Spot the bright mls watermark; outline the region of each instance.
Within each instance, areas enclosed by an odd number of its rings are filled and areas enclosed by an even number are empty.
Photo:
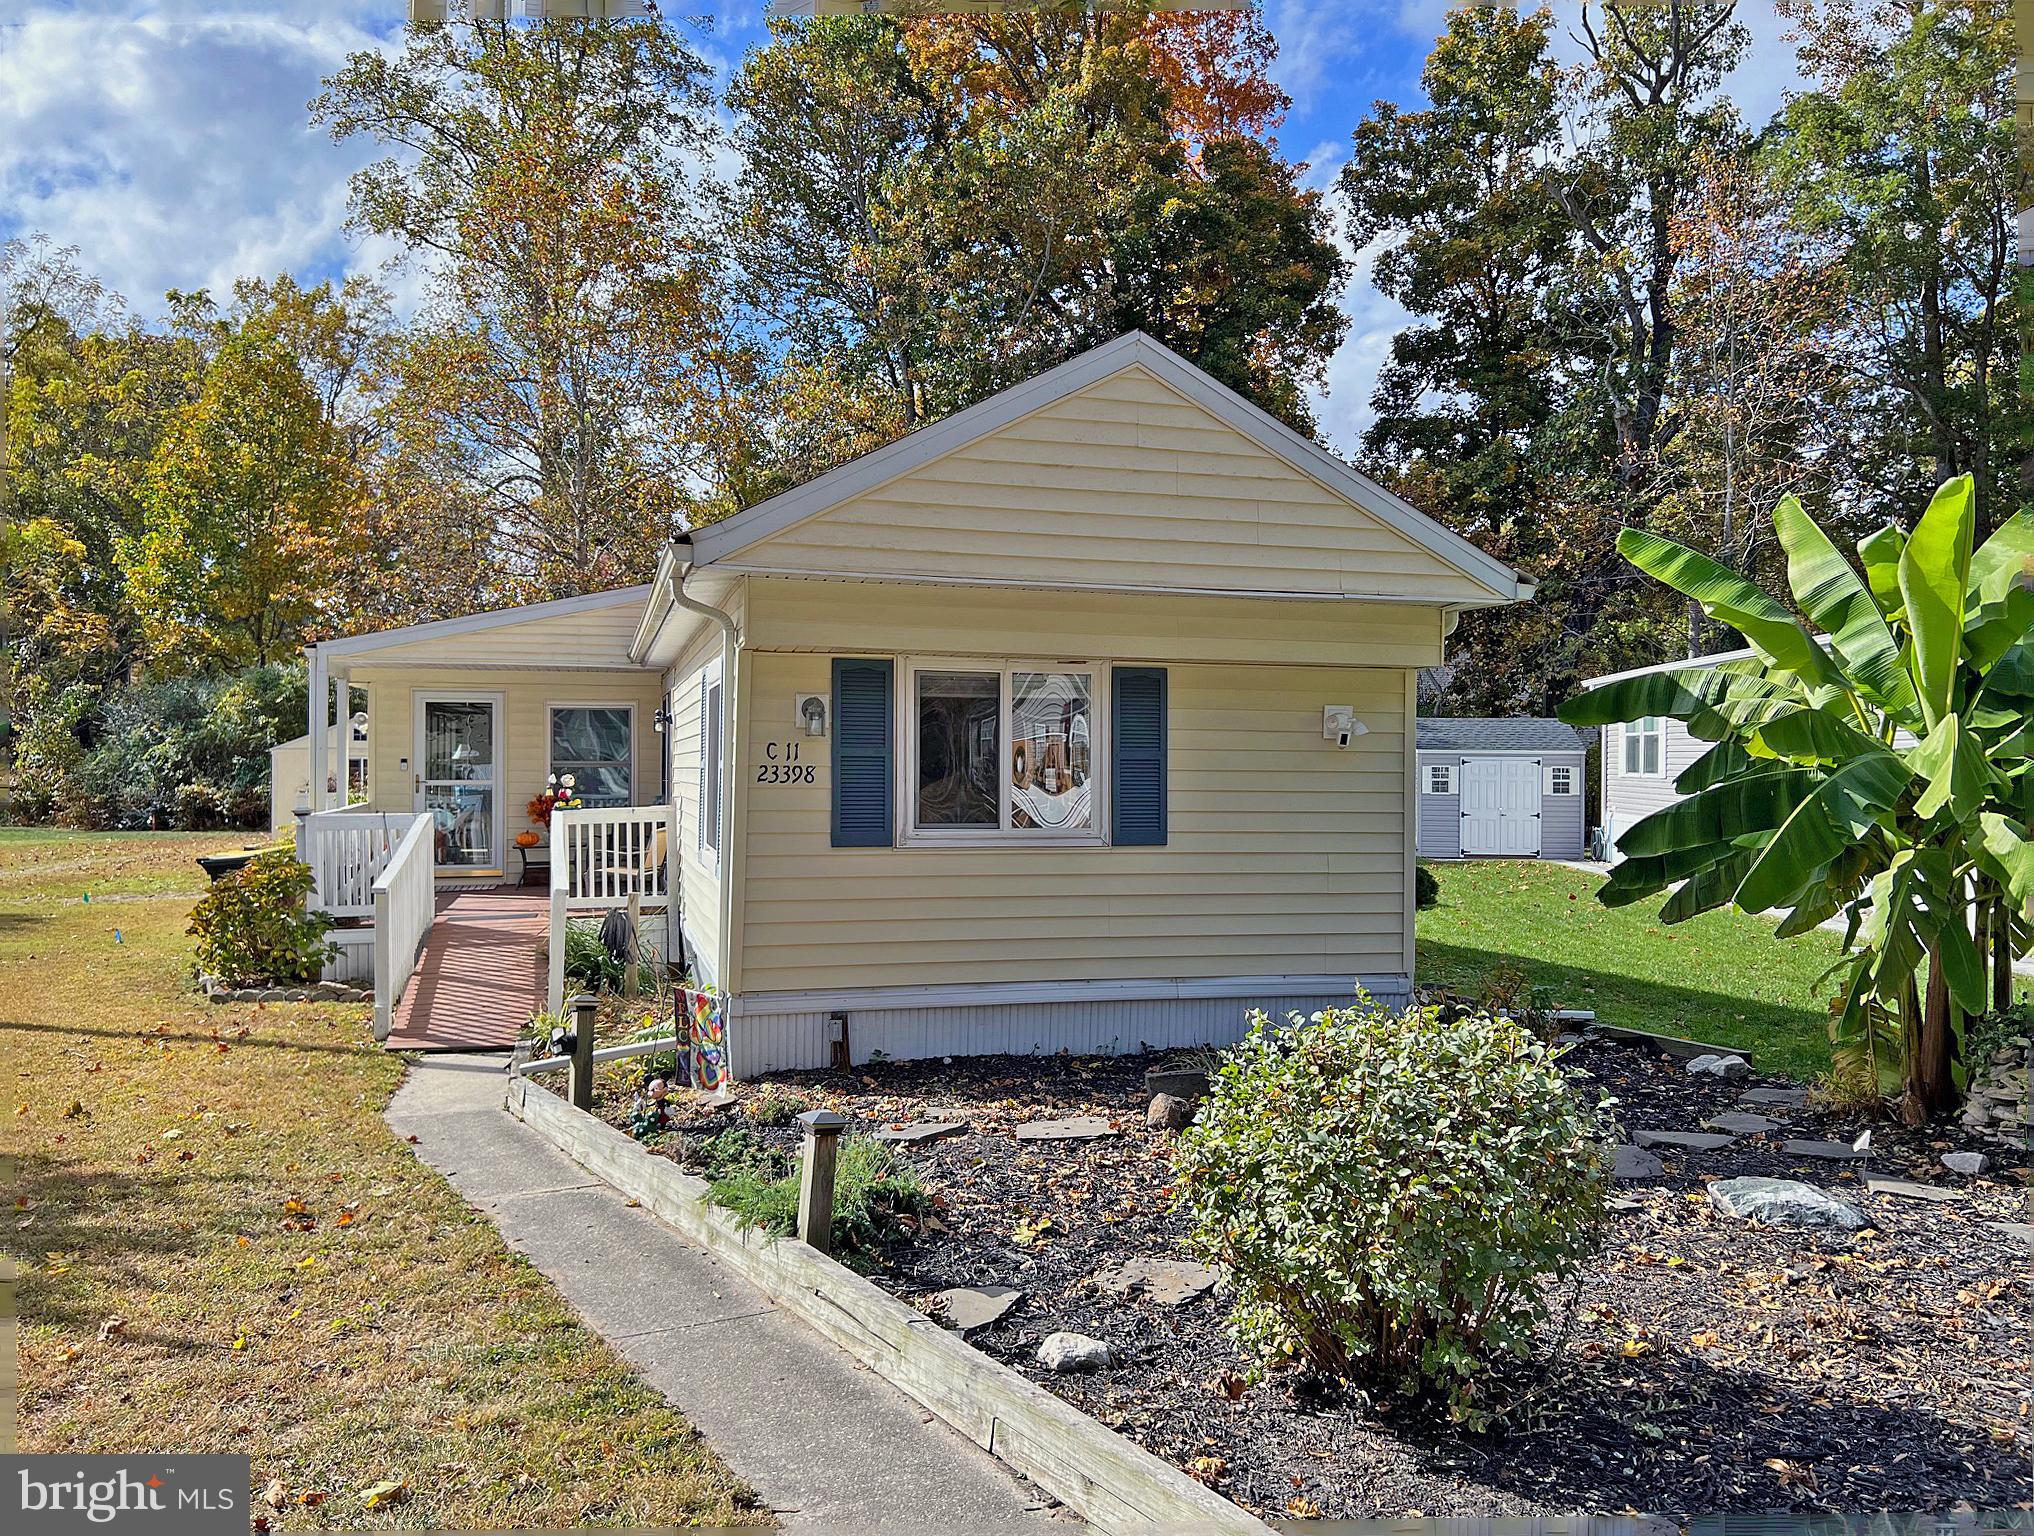
[[[68,1536],[97,1531],[147,1532],[154,1536],[215,1536],[246,1531],[251,1475],[249,1456],[207,1454],[154,1456],[77,1455],[0,1455],[0,1528],[13,1536]]]

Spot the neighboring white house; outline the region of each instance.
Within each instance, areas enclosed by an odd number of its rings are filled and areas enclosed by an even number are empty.
[[[1575,728],[1548,718],[1422,717],[1416,722],[1419,770],[1417,851],[1424,858],[1449,859],[1489,856],[1578,860],[1584,856],[1586,744]]]
[[[1685,797],[1673,787],[1677,777],[1715,745],[1694,737],[1682,722],[1662,717],[1651,717],[1634,722],[1606,724],[1602,734],[1600,844],[1606,858],[1619,860],[1616,839],[1636,821]],[[1586,679],[1581,686],[1590,690],[1637,676],[1711,666],[1750,658],[1755,653],[1747,647],[1693,659],[1683,659]]]
[[[313,700],[340,682],[369,691],[372,811],[429,821],[439,880],[520,878],[512,841],[547,774],[566,767],[615,809],[570,813],[558,826],[624,827],[630,853],[534,850],[581,907],[598,902],[599,864],[666,860],[674,942],[692,976],[714,986],[732,1075],[826,1064],[841,1042],[856,1061],[960,1053],[1118,1050],[1237,1039],[1250,1009],[1316,1008],[1363,986],[1384,1000],[1408,996],[1414,964],[1415,675],[1440,661],[1459,612],[1529,598],[1530,583],[1149,339],[1133,333],[671,545],[651,586],[328,642],[310,650]]]
[[[309,732],[274,745],[270,750],[270,784],[271,834],[278,836],[295,828],[297,810],[310,808],[311,760]],[[349,728],[350,742],[347,757],[348,802],[365,797],[370,762],[366,722],[357,718]],[[328,781],[335,775],[339,758],[337,726],[328,727],[325,757]]]

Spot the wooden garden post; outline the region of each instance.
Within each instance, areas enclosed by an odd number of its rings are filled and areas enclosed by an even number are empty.
[[[796,1232],[799,1239],[823,1254],[831,1253],[831,1216],[838,1138],[848,1123],[845,1116],[833,1110],[812,1110],[796,1116],[805,1131]]]
[[[574,1017],[574,1049],[570,1071],[570,1100],[575,1108],[590,1111],[592,1107],[594,1028],[597,997],[583,993],[574,996],[570,1003]]]

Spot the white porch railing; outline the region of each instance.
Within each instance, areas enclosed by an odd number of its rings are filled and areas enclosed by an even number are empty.
[[[566,928],[570,913],[627,907],[635,918],[645,909],[668,909],[671,813],[668,805],[603,809],[557,810],[551,816],[548,1009],[555,1014],[563,1010]]]
[[[341,919],[373,916],[375,883],[413,823],[409,814],[330,809],[301,817],[296,836],[298,858],[312,870],[314,882],[309,908]]]
[[[371,884],[375,978],[374,1037],[385,1041],[391,1029],[394,1009],[407,988],[417,957],[435,919],[434,818],[426,812],[415,815]]]

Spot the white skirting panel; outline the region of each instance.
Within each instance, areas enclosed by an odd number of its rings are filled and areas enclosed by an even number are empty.
[[[922,1007],[844,1007],[853,1062],[987,1054],[1119,1054],[1236,1042],[1247,1033],[1249,1013],[1259,1008],[1278,1021],[1293,1012],[1305,1014],[1352,1000],[1349,989],[1328,993],[1125,1000],[1049,1001]],[[830,1011],[752,1013],[742,1010],[727,1022],[731,1075],[747,1080],[769,1072],[826,1067],[831,1059]],[[1365,978],[1371,997],[1385,1006],[1400,1007],[1410,1002],[1410,983],[1402,978]]]
[[[374,931],[371,927],[331,929],[325,936],[328,942],[338,946],[338,954],[327,961],[321,973],[322,980],[369,987],[374,981]]]

